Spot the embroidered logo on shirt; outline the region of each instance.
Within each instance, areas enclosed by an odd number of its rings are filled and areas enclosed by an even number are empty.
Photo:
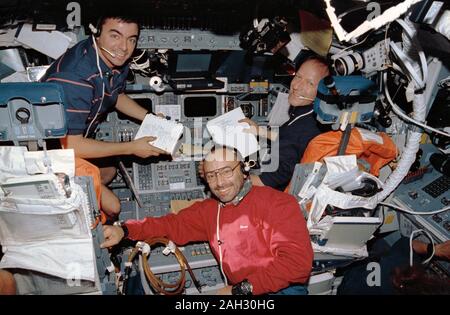
[[[248,229],[248,225],[240,225],[240,229]]]

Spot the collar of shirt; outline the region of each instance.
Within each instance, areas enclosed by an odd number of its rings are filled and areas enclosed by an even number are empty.
[[[313,104],[309,104],[311,105],[301,106],[290,106],[289,109],[289,116],[290,120],[294,119],[300,115],[304,114],[312,110],[313,108]]]
[[[252,184],[250,178],[246,179],[248,180],[245,180],[244,184],[240,191],[230,203],[234,205],[235,206],[237,206],[240,202],[250,191],[252,187]],[[227,205],[220,202],[221,206],[224,207]]]

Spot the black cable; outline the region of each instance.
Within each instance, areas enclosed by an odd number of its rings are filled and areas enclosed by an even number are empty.
[[[337,155],[345,155],[345,153],[349,140],[351,133],[351,128],[352,130],[351,124],[347,124],[346,128],[343,134],[342,135],[338,150]]]

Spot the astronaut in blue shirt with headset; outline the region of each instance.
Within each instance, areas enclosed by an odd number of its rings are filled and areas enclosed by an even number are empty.
[[[111,111],[116,110],[139,121],[143,120],[148,110],[142,107],[124,93],[126,80],[129,71],[128,62],[136,46],[139,33],[139,27],[137,21],[130,17],[121,15],[113,11],[104,15],[98,20],[97,27],[90,26],[93,36],[80,42],[70,49],[53,63],[41,81],[61,84],[64,90],[66,118],[68,126],[68,134],[62,143],[65,148],[73,148],[76,156],[85,159],[99,159],[122,155],[134,155],[143,158],[167,153],[149,144],[149,141],[153,141],[155,137],[146,137],[129,142],[122,142],[118,143],[99,141],[92,139],[96,127]],[[105,185],[115,177],[116,169],[112,166],[103,167],[99,164],[102,181],[102,191],[101,200],[102,210],[112,219],[120,213],[120,203],[118,199]]]

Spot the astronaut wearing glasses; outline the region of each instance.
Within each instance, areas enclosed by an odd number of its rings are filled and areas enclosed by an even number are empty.
[[[244,164],[238,152],[233,149],[220,147],[212,150],[205,158],[203,164],[204,176],[214,196],[191,206],[177,213],[156,218],[148,217],[142,220],[129,220],[118,226],[104,226],[105,242],[100,246],[107,247],[117,244],[124,237],[134,240],[143,240],[155,237],[167,237],[178,245],[182,246],[190,242],[208,241],[213,254],[219,263],[225,282],[225,287],[219,290],[217,294],[255,295],[271,293],[282,294],[308,294],[305,284],[309,278],[312,265],[313,255],[305,220],[294,197],[268,187],[252,186]]]

